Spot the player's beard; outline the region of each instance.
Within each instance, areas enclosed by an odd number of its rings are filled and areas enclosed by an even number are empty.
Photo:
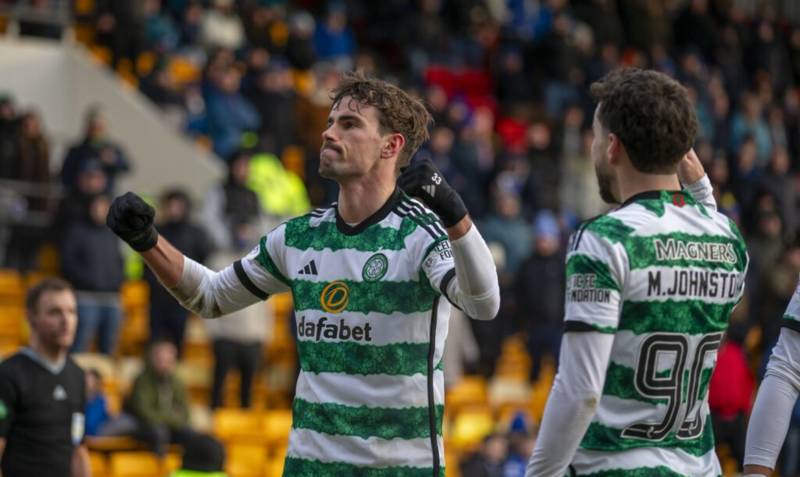
[[[614,197],[613,190],[613,179],[611,174],[602,167],[601,163],[597,162],[595,165],[595,170],[599,188],[599,193],[603,201],[609,204],[615,204],[620,202]]]
[[[338,168],[336,162],[339,162],[342,158],[342,152],[340,148],[332,148],[336,153],[329,152],[327,158],[325,152],[325,145],[324,145],[320,152],[320,161],[318,169],[319,175],[324,178],[334,180],[338,179],[342,175],[340,170],[341,166]],[[339,157],[330,157],[335,155]]]

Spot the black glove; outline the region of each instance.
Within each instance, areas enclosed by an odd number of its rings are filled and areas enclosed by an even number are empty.
[[[135,250],[139,252],[147,251],[156,245],[158,238],[158,234],[153,224],[154,222],[155,210],[137,195],[132,192],[128,192],[114,200],[110,207],[106,221],[107,226],[118,236]]]
[[[437,214],[446,228],[454,226],[466,216],[468,212],[463,201],[456,191],[449,185],[430,159],[424,159],[414,163],[403,171],[398,180],[398,186],[408,194],[419,198],[432,210]]]

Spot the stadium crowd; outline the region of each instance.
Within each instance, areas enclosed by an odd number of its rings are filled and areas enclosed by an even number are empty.
[[[337,84],[339,72],[355,68],[396,82],[424,99],[435,120],[430,140],[417,155],[430,157],[463,198],[496,256],[503,297],[501,312],[494,322],[469,322],[479,353],[465,365],[467,372],[493,376],[504,338],[523,332],[532,361],[530,381],[538,380],[543,357],[557,358],[563,308],[566,239],[580,222],[603,212],[589,151],[593,106],[587,86],[615,68],[625,66],[653,68],[672,75],[685,85],[694,101],[700,127],[695,148],[712,181],[719,208],[741,226],[751,259],[746,296],[734,316],[710,387],[716,435],[741,463],[747,419],[755,383],[778,333],[780,318],[795,288],[800,270],[798,195],[800,191],[800,23],[781,13],[780,3],[727,0],[654,1],[642,0],[437,0],[365,2],[190,0],[96,1],[91,12],[76,14],[75,22],[92,28],[95,44],[108,48],[112,69],[128,60],[144,95],[179,118],[187,135],[208,137],[215,153],[229,165],[230,177],[218,190],[222,205],[204,205],[202,224],[188,226],[188,200],[180,190],[165,193],[162,210],[178,207],[161,232],[193,242],[194,258],[204,261],[215,248],[231,253],[246,251],[261,234],[259,227],[278,218],[246,187],[247,157],[265,153],[286,158],[288,150],[302,150],[302,177],[312,206],[333,201],[336,187],[317,175],[321,137],[331,104],[328,91]],[[26,210],[54,212],[51,230],[19,225],[12,228],[4,256],[4,266],[28,271],[36,265],[33,245],[54,240],[61,253],[61,272],[79,290],[80,322],[75,348],[85,350],[93,333],[100,333],[99,350],[112,354],[121,316],[117,296],[125,274],[117,240],[99,220],[115,192],[114,177],[136,167],[137,158],[127,157],[123,147],[106,139],[107,126],[99,109],[87,113],[85,134],[65,156],[59,177],[65,193],[57,206],[39,198],[25,203]],[[0,178],[42,184],[52,183],[45,114],[17,110],[12,96],[0,99]],[[523,475],[513,457],[527,446],[516,435],[533,430],[517,421],[508,437],[489,436],[479,452],[464,461],[463,476]],[[153,340],[168,338],[180,348],[186,315],[157,301],[151,313]],[[800,406],[784,450],[783,475],[800,473]],[[179,59],[201,72],[196,81],[182,81],[169,65]],[[230,355],[237,340],[223,335],[214,349]],[[153,58],[148,69],[138,60],[145,52]]]

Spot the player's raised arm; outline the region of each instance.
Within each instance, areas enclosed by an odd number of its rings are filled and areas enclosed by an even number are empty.
[[[747,434],[744,463],[745,475],[771,475],[784,441],[791,419],[792,412],[800,392],[800,282],[784,315],[783,326],[778,341],[773,350],[750,417]]]
[[[689,192],[695,200],[704,206],[713,210],[717,210],[717,205],[713,195],[713,188],[703,166],[694,150],[695,149],[691,149],[678,164],[678,175],[681,183]]]
[[[215,272],[185,256],[156,231],[154,224],[155,211],[136,194],[129,192],[113,200],[107,219],[108,227],[140,254],[144,260],[168,291],[187,309],[204,317],[212,318],[243,308],[266,298],[271,294],[289,289],[285,284],[265,270],[253,265],[257,258],[268,254],[264,243],[245,258],[235,262],[219,272]]]
[[[432,282],[438,284],[440,289],[452,303],[460,308],[471,318],[482,320],[491,320],[498,314],[500,303],[500,294],[496,268],[488,247],[470,218],[462,199],[448,183],[430,160],[426,159],[414,164],[404,171],[398,180],[398,185],[410,195],[418,197],[437,215],[446,229],[452,254],[452,264],[434,261],[423,265]]]

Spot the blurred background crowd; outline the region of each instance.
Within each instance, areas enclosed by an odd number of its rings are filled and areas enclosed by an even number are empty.
[[[454,443],[447,475],[521,477],[557,358],[563,309],[565,247],[570,233],[584,220],[604,212],[589,151],[594,105],[588,95],[588,85],[619,66],[633,66],[663,71],[687,86],[700,124],[695,148],[711,179],[719,209],[741,225],[751,259],[745,300],[736,310],[711,383],[710,396],[717,439],[728,470],[735,472],[741,461],[747,419],[754,390],[800,275],[800,5],[790,0],[420,0],[353,1],[278,0],[4,1],[0,8],[14,9],[22,2],[30,14],[16,24],[18,36],[76,40],[104,65],[158,106],[175,130],[209,149],[226,165],[227,178],[211,190],[194,191],[191,175],[158,198],[160,231],[190,257],[220,267],[248,250],[277,221],[336,199],[336,185],[317,176],[318,153],[331,102],[329,94],[341,71],[359,69],[398,84],[422,98],[435,118],[430,140],[417,155],[430,157],[461,195],[496,257],[503,296],[500,316],[492,322],[472,322],[456,316],[448,345],[448,398]],[[74,351],[143,356],[144,342],[171,342],[180,360],[190,318],[125,251],[103,223],[109,199],[120,192],[117,179],[136,170],[137,162],[170,159],[129,157],[125,145],[111,139],[109,123],[100,104],[85,113],[85,135],[56,155],[48,143],[47,111],[19,108],[13,91],[4,91],[0,84],[0,179],[26,198],[4,202],[0,235],[2,266],[22,273],[59,273],[79,290],[80,320]],[[249,407],[259,373],[270,366],[266,346],[292,316],[260,309],[236,318],[237,326],[207,326],[213,384],[204,402],[213,407],[225,406],[223,378],[229,368],[240,368],[239,405]],[[138,348],[120,347],[119,338],[128,318],[124,290],[138,283],[151,283],[146,300],[147,335]],[[800,473],[800,407],[781,458],[783,476]],[[67,25],[48,20],[46,12],[67,6],[71,20]],[[473,421],[458,421],[460,410]]]

